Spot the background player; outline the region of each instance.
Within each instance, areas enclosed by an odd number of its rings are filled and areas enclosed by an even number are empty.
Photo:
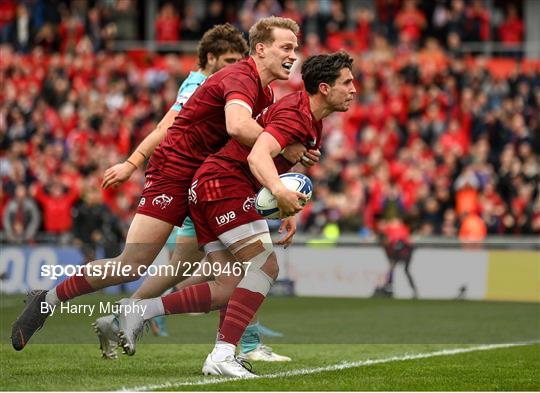
[[[288,145],[299,142],[310,147],[316,147],[320,144],[323,118],[336,111],[346,111],[354,97],[355,90],[351,71],[352,59],[345,53],[310,57],[302,67],[302,75],[307,91],[293,93],[282,98],[260,117],[259,121],[265,129],[251,150],[233,139],[219,152],[209,157],[194,176],[194,185],[190,202],[191,212],[197,230],[199,243],[204,249],[210,262],[227,260],[229,250],[237,260],[251,262],[245,276],[222,275],[210,284],[210,291],[200,292],[196,298],[189,297],[196,287],[188,287],[182,291],[159,298],[138,301],[147,310],[142,316],[134,313],[119,317],[123,341],[133,345],[142,328],[144,321],[158,315],[184,313],[187,299],[197,302],[209,309],[217,309],[228,303],[227,310],[220,323],[218,338],[214,350],[208,356],[203,367],[203,373],[208,374],[246,377],[253,376],[235,357],[235,348],[247,325],[262,303],[278,274],[278,267],[266,221],[257,213],[249,202],[261,185],[268,187],[276,197],[283,217],[293,215],[302,209],[298,198],[305,198],[302,193],[285,189],[277,174],[288,171],[292,165],[279,157],[279,152]],[[278,244],[289,245],[296,230],[295,217],[289,217],[283,221],[280,231],[286,230],[287,234]],[[215,220],[226,216],[230,220]]]
[[[413,297],[417,298],[417,290],[412,276],[409,270],[410,262],[412,257],[413,249],[410,236],[410,230],[400,217],[396,216],[384,221],[381,225],[381,238],[383,246],[389,262],[389,269],[386,275],[385,281],[383,285],[375,289],[374,296],[393,297],[393,278],[396,265],[400,262],[404,262],[404,271],[408,280],[410,287],[413,292]]]
[[[193,174],[208,155],[217,151],[232,137],[252,146],[262,129],[253,118],[273,101],[273,95],[268,83],[278,79],[287,80],[296,56],[298,25],[288,18],[269,17],[259,20],[250,30],[250,57],[218,72],[198,89],[186,103],[167,132],[165,139],[159,144],[151,158],[146,173],[146,181],[138,209],[129,229],[124,250],[113,261],[124,269],[129,266],[130,274],[106,276],[94,274],[110,260],[101,260],[89,262],[83,275],[70,277],[49,291],[34,291],[29,294],[26,306],[12,328],[12,345],[17,350],[22,350],[37,329],[42,327],[51,310],[41,313],[41,304],[46,303],[52,307],[64,301],[110,286],[138,279],[141,273],[140,266],[147,266],[153,261],[165,243],[174,225],[182,224],[187,214],[187,202]],[[193,296],[198,296],[197,292],[205,293],[209,291],[208,284],[199,284]],[[204,312],[206,307],[189,309],[189,312]],[[254,46],[258,46],[260,51],[253,51]]]

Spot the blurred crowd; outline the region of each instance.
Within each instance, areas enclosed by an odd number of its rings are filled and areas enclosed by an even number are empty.
[[[366,51],[377,36],[382,35],[391,46],[421,47],[427,37],[435,38],[450,51],[459,51],[462,43],[500,42],[503,55],[520,56],[525,30],[522,15],[522,1],[507,2],[495,0],[489,8],[484,0],[374,0],[370,1],[348,0],[216,0],[153,1],[131,0],[1,0],[0,5],[0,43],[10,43],[18,52],[27,53],[35,46],[41,46],[46,53],[71,52],[82,46],[91,47],[92,51],[112,50],[114,40],[125,41],[148,39],[148,30],[157,42],[165,43],[200,39],[203,33],[214,25],[227,22],[234,24],[247,35],[250,26],[260,18],[272,15],[281,15],[295,20],[301,27],[302,38],[309,51],[336,50],[345,46],[355,51]],[[147,20],[145,13],[157,13],[155,20]]]
[[[204,18],[197,17],[193,2],[185,1],[181,7],[162,1],[155,23],[155,38],[164,42],[199,38],[206,28],[228,20],[245,32],[258,18],[273,14],[294,18],[302,26],[301,56],[345,48],[354,56],[359,95],[348,113],[332,115],[326,122],[322,162],[307,171],[315,183],[315,197],[300,216],[301,230],[316,235],[337,231],[369,236],[380,231],[382,222],[399,219],[416,234],[481,239],[487,234],[540,234],[540,66],[522,66],[519,60],[506,78],[491,73],[486,57],[462,53],[462,43],[498,40],[509,51],[505,54],[519,59],[524,30],[519,9],[512,3],[504,9],[487,9],[482,1],[375,0],[373,9],[359,7],[348,13],[351,1],[246,0],[233,2],[210,0]],[[52,241],[113,245],[123,237],[136,208],[144,177],[142,170],[117,189],[99,190],[104,169],[123,160],[156,125],[175,100],[177,89],[189,71],[184,58],[176,54],[136,56],[111,50],[114,40],[141,39],[141,2],[133,0],[101,1],[0,1],[0,84],[0,176],[2,183],[0,198],[0,225],[5,239],[11,242]],[[297,68],[289,83],[275,83],[278,96],[302,87]]]

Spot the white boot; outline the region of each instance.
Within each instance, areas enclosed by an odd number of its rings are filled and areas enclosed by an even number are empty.
[[[257,376],[251,372],[251,365],[236,358],[234,355],[230,355],[221,361],[215,361],[213,358],[211,352],[207,357],[202,369],[203,375],[210,375],[225,376],[245,378],[255,378]],[[249,369],[245,367],[249,365]]]

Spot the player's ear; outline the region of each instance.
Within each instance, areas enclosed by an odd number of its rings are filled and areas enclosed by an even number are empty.
[[[216,65],[217,59],[217,57],[213,55],[215,54],[209,52],[208,54],[207,52],[207,63],[210,68],[212,68]]]
[[[255,49],[256,54],[260,57],[263,58],[265,57],[265,51],[264,51],[266,47],[264,43],[260,42],[256,44]]]
[[[331,86],[326,83],[320,83],[319,86],[319,91],[323,96],[327,96],[329,93],[330,87]]]

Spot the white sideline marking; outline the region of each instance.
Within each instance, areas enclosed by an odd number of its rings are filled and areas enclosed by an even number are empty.
[[[293,370],[270,374],[264,374],[260,375],[254,380],[261,379],[271,379],[303,375],[313,374],[330,371],[335,371],[352,368],[401,361],[423,359],[442,356],[449,356],[472,352],[538,344],[540,340],[532,340],[534,341],[495,344],[491,344],[462,348],[448,349],[432,352],[404,355],[378,359],[369,359],[360,361],[346,362],[322,367]],[[194,381],[175,381],[159,384],[147,385],[130,388],[123,388],[119,391],[148,391],[186,386],[200,386],[217,384],[225,382],[230,382],[244,380],[246,378],[232,377],[209,377]]]

